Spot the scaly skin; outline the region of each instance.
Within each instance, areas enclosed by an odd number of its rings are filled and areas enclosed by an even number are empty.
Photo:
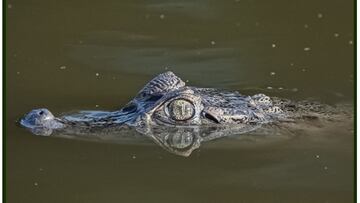
[[[246,96],[239,93],[208,88],[201,88],[186,86],[184,82],[171,71],[160,74],[153,79],[123,108],[117,111],[109,112],[95,112],[87,111],[61,117],[55,117],[48,109],[34,109],[21,119],[20,124],[36,135],[50,135],[55,132],[72,135],[85,135],[98,130],[112,132],[124,129],[133,129],[151,138],[166,149],[174,153],[187,156],[204,141],[233,134],[239,134],[254,130],[263,124],[284,121],[290,121],[294,119],[316,114],[316,110],[310,113],[308,103],[296,103],[286,100],[269,97],[263,94],[259,94],[252,96]],[[309,105],[313,107],[317,105]]]

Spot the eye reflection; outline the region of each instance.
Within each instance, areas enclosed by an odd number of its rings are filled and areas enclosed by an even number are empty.
[[[176,149],[183,149],[190,146],[194,141],[194,136],[190,133],[184,134],[178,134],[170,135],[166,141],[167,141],[168,145]]]
[[[173,101],[168,105],[168,110],[170,117],[174,120],[179,121],[183,121],[191,119],[194,115],[195,114],[195,110],[194,105],[190,102],[186,100],[182,99],[178,99]]]

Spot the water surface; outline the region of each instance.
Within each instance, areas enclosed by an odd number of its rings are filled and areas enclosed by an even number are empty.
[[[270,136],[248,137],[248,139],[226,138],[204,144],[188,158],[180,157],[169,153],[151,142],[131,143],[88,142],[79,140],[35,136],[16,125],[16,120],[31,109],[45,107],[56,114],[80,110],[114,110],[126,104],[149,79],[165,70],[172,70],[191,85],[237,90],[244,94],[262,93],[298,100],[312,98],[328,104],[353,103],[353,1],[347,0],[288,1],[282,0],[267,1],[245,0],[213,1],[209,0],[189,1],[81,1],[30,0],[26,1],[7,1],[6,16],[6,100],[7,104],[6,165],[7,202],[281,202],[353,202],[353,127],[351,118],[337,125],[321,127],[313,131],[299,131],[296,135]]]

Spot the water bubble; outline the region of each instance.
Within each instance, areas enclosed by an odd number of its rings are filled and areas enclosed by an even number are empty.
[[[214,41],[209,42],[212,44],[210,45],[215,45],[217,43]]]
[[[304,51],[310,51],[312,49],[310,47],[306,47],[305,46]]]
[[[161,18],[159,19],[164,19],[165,17],[164,13],[163,15],[162,13],[159,17]]]
[[[322,13],[318,13],[317,16],[319,19],[322,18],[323,18],[323,14]]]
[[[348,42],[351,46],[353,43],[353,41],[351,40]]]
[[[319,155],[314,156],[318,159],[319,157],[320,159],[320,155]]]
[[[66,66],[61,66],[60,68],[61,70],[65,70],[66,68]]]
[[[95,76],[98,77],[99,77],[100,74],[99,73],[95,73]]]
[[[334,33],[334,37],[339,37],[340,36],[339,33]]]
[[[304,28],[306,29],[310,27],[309,26],[308,24],[304,24]]]
[[[328,167],[326,166],[325,165],[324,170],[328,170]]]
[[[269,87],[265,87],[270,90],[274,88],[270,86],[267,86]]]
[[[306,68],[304,68],[300,71],[305,72],[306,70]]]
[[[276,73],[274,72],[270,72],[271,77],[272,76],[276,75]]]
[[[132,159],[136,159],[136,155],[132,155]]]
[[[38,183],[36,182],[34,182],[34,186],[38,186]]]
[[[276,44],[273,44],[271,45],[273,49],[274,48],[276,47]]]
[[[283,87],[280,87],[277,89],[282,90],[283,90]]]

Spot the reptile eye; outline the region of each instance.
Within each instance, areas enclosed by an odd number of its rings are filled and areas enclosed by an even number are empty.
[[[195,109],[194,105],[190,102],[186,100],[182,99],[178,99],[173,101],[167,106],[170,117],[174,120],[179,121],[183,121],[191,119],[194,115],[195,113]]]

